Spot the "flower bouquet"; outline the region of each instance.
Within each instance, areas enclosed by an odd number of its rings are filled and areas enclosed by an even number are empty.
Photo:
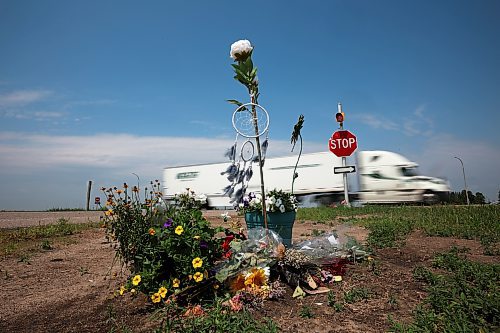
[[[274,231],[283,239],[283,244],[288,247],[291,246],[292,230],[295,219],[297,208],[297,201],[294,195],[280,190],[275,189],[266,193],[265,198],[265,204],[267,216],[267,228]],[[261,227],[265,227],[262,211],[263,200],[260,194],[251,193],[243,198],[243,202],[239,204],[238,209],[245,216],[245,220],[248,229]]]

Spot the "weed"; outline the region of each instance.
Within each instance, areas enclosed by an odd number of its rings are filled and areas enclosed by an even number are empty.
[[[299,316],[302,318],[306,318],[311,319],[309,318],[314,318],[315,316],[311,307],[307,305],[303,305],[300,310],[299,312]]]
[[[175,305],[168,305],[155,315],[162,319],[162,325],[154,331],[157,333],[183,332],[188,333],[213,332],[242,333],[260,332],[265,333],[275,333],[279,330],[272,320],[268,319],[259,320],[254,318],[250,313],[245,310],[238,312],[234,312],[228,311],[226,307],[222,306],[222,300],[218,299],[212,308],[206,310],[205,315],[194,317],[186,317],[182,315],[185,309],[176,307]]]
[[[433,266],[448,272],[444,274],[437,274],[423,267],[417,267],[413,273],[415,278],[427,283],[428,297],[415,309],[413,322],[409,324],[391,323],[393,332],[486,332],[497,330],[500,321],[499,301],[500,297],[500,264],[486,264],[469,261],[463,255],[464,249],[453,248],[448,252],[436,255],[433,261]]]
[[[344,292],[344,301],[347,303],[351,304],[360,301],[369,299],[371,295],[371,292],[366,288],[356,288],[356,287]]]
[[[85,230],[96,228],[97,224],[92,222],[81,224],[77,224],[69,223],[68,219],[61,218],[55,224],[47,225],[42,225],[24,228],[4,229],[0,229],[0,251],[5,255],[9,255],[34,246],[40,249],[48,250],[47,246],[52,247],[52,239],[67,236]],[[42,244],[38,243],[39,239],[43,239]]]
[[[323,230],[313,229],[312,232],[312,236],[315,237],[319,236],[325,233],[325,231]]]
[[[399,304],[396,295],[395,295],[391,293],[390,292],[389,297],[387,302],[391,309],[397,309],[399,308]]]
[[[86,274],[90,274],[89,271],[90,270],[86,267],[79,267],[79,272],[81,276],[85,275]]]
[[[52,250],[53,248],[49,240],[45,239],[46,240],[43,240],[40,246],[42,250]]]
[[[28,265],[32,264],[30,262],[31,256],[29,255],[30,254],[24,253],[19,257],[18,262],[22,262],[28,264]]]
[[[343,311],[344,307],[342,303],[336,301],[335,293],[334,292],[330,290],[327,295],[327,302],[328,306],[332,307],[336,312],[340,312]]]

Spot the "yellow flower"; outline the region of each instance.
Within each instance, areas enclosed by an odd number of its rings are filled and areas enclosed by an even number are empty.
[[[193,276],[194,280],[197,282],[201,282],[203,279],[203,274],[200,272],[196,272]]]
[[[151,295],[151,299],[153,303],[157,303],[161,301],[161,297],[159,293],[153,293],[155,294]]]
[[[132,284],[135,286],[139,285],[139,284],[141,281],[141,277],[140,275],[136,275],[136,277],[135,275],[132,281]]]
[[[177,235],[181,235],[184,231],[183,227],[181,226],[177,226],[175,230],[175,232]]]
[[[105,213],[106,216],[111,216],[113,214],[113,210],[112,209],[108,209]]]
[[[165,298],[168,290],[166,289],[168,288],[166,288],[162,286],[162,287],[159,288],[158,293],[161,297],[161,298]]]
[[[200,236],[198,235],[192,237],[196,240],[199,240],[200,238]]]
[[[255,287],[259,287],[265,285],[267,282],[267,276],[265,275],[265,271],[262,269],[257,269],[255,268],[250,271],[252,272],[246,275],[248,276],[245,276],[245,283],[244,281],[245,286]]]
[[[126,290],[127,289],[123,286],[121,286],[119,292],[120,295],[123,295]]]
[[[203,260],[201,258],[197,257],[192,260],[192,264],[194,268],[198,268],[202,266],[203,262]]]
[[[130,292],[131,294],[135,294],[136,293],[136,289],[131,289]]]
[[[180,284],[180,280],[177,278],[175,278],[172,283],[172,286],[175,288],[179,288]]]
[[[156,232],[154,228],[149,228],[148,232],[151,236],[155,235]]]

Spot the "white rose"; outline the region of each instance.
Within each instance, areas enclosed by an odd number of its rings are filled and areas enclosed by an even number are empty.
[[[242,61],[246,60],[248,56],[253,49],[252,45],[251,45],[250,41],[246,40],[239,40],[231,45],[230,57],[236,61]]]

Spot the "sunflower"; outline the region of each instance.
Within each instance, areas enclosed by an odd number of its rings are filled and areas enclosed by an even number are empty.
[[[245,277],[245,283],[244,281],[245,286],[256,287],[260,287],[267,284],[267,278],[265,270],[260,268],[253,268],[250,273],[248,273]]]
[[[245,278],[243,275],[239,274],[236,278],[232,280],[230,284],[230,288],[232,292],[236,292],[245,289]]]

